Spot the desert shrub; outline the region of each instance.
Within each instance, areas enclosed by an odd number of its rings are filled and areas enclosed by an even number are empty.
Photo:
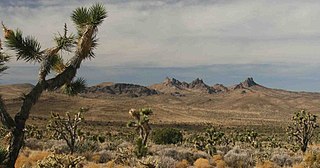
[[[98,163],[106,163],[111,160],[112,156],[111,156],[110,152],[109,152],[105,150],[104,150],[102,151],[101,151],[98,153],[100,157],[99,158]]]
[[[201,151],[198,151],[196,152],[191,149],[179,147],[168,147],[170,148],[160,149],[156,149],[155,152],[158,155],[163,156],[170,157],[174,159],[179,161],[184,159],[188,161],[190,163],[192,163],[199,158],[203,158],[210,159],[211,157],[210,155],[205,152]]]
[[[175,168],[188,168],[189,166],[189,162],[187,160],[183,159],[182,161],[176,163]]]
[[[36,165],[38,161],[43,159],[52,153],[45,151],[37,151],[23,150],[25,151],[21,152],[16,161],[15,166],[15,167],[29,168],[36,166]]]
[[[279,166],[283,167],[284,166],[292,166],[293,162],[291,158],[288,154],[283,153],[281,154],[276,154],[272,156],[271,160],[276,164]]]
[[[197,168],[212,168],[214,167],[210,165],[209,160],[202,158],[197,159],[194,163],[194,166]]]
[[[273,162],[269,161],[263,161],[265,162],[257,163],[256,168],[276,168],[276,166]]]
[[[253,167],[254,165],[254,161],[250,152],[250,151],[245,150],[240,148],[236,146],[231,150],[224,156],[224,160],[229,167],[238,167],[242,168],[249,167]]]
[[[24,146],[30,148],[28,149],[37,150],[43,150],[43,146],[42,142],[35,138],[29,138],[25,140],[24,145]]]
[[[75,152],[79,153],[90,152],[95,152],[99,150],[99,145],[96,141],[86,140],[82,140],[84,141],[80,141],[82,142],[78,144],[76,150],[75,148]]]
[[[146,167],[163,168],[174,168],[177,162],[177,161],[170,157],[162,156],[149,156],[147,157],[142,159],[140,162],[141,165]]]
[[[165,128],[163,129],[158,129],[153,131],[152,136],[152,141],[156,144],[176,144],[183,141],[183,136],[180,130],[173,128]]]
[[[213,161],[214,165],[218,168],[225,168],[226,167],[226,163],[224,161],[222,156],[220,155],[214,155],[213,157]]]
[[[42,160],[37,162],[37,168],[74,168],[78,168],[82,167],[82,165],[81,163],[84,159],[84,157],[79,156],[65,155],[66,154],[61,155],[53,154],[54,155],[50,155]]]
[[[303,160],[302,165],[309,168],[316,168],[320,167],[320,152],[318,151],[311,151],[309,152],[304,155],[304,159]]]

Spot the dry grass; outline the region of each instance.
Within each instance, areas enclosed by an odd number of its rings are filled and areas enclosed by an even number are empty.
[[[20,167],[24,166],[24,165],[28,167],[35,166],[37,163],[37,161],[41,160],[50,155],[52,153],[45,151],[31,151],[27,150],[22,152],[21,152],[17,160],[15,165],[16,167]]]
[[[178,168],[187,168],[189,166],[189,162],[187,160],[183,159],[183,160],[177,163],[176,163],[175,167]]]
[[[197,159],[194,163],[194,166],[197,168],[212,168],[214,167],[210,165],[209,160],[202,158]]]
[[[276,168],[276,166],[273,162],[269,161],[264,161],[266,162],[258,163],[257,162],[256,168]]]
[[[226,163],[224,161],[222,156],[220,155],[214,155],[213,158],[213,162],[217,168],[225,168],[226,167]]]

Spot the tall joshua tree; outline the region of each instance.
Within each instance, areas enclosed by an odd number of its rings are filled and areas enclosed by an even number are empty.
[[[66,93],[73,95],[79,92],[84,87],[85,83],[83,79],[74,79],[78,70],[83,60],[95,57],[93,51],[97,43],[97,39],[96,37],[99,25],[103,22],[106,17],[106,11],[103,5],[99,4],[96,4],[88,8],[82,7],[75,9],[72,13],[71,18],[77,29],[77,35],[68,35],[66,24],[63,34],[59,34],[54,38],[55,42],[54,47],[42,50],[39,42],[34,37],[28,36],[24,37],[22,31],[18,30],[12,31],[3,24],[4,35],[5,39],[5,47],[6,47],[16,52],[17,60],[23,60],[27,62],[36,62],[41,64],[39,71],[38,82],[30,92],[24,95],[22,104],[20,110],[16,113],[14,117],[11,117],[7,111],[3,100],[0,98],[0,117],[2,124],[11,132],[11,139],[8,145],[6,160],[5,158],[3,165],[8,168],[14,168],[15,162],[17,158],[24,139],[24,130],[26,122],[29,117],[31,108],[37,101],[40,97],[43,91],[54,91],[61,88],[65,89]],[[74,56],[65,62],[59,52],[63,50],[70,52],[74,52]],[[53,70],[56,74],[51,78],[47,77]]]

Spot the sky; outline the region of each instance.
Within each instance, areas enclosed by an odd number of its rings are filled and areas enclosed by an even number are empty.
[[[104,3],[109,15],[99,29],[99,45],[95,52],[96,58],[84,63],[79,75],[85,77],[90,85],[106,81],[133,83],[145,85],[161,82],[166,76],[173,77],[189,82],[198,77],[203,79],[210,85],[217,83],[228,85],[236,84],[248,77],[252,77],[259,83],[268,87],[302,91],[320,91],[320,1],[280,0],[156,0],[102,0],[96,1],[74,0],[19,0],[0,0],[0,19],[9,27],[13,29],[20,28],[24,34],[36,37],[44,49],[54,44],[52,38],[54,34],[63,30],[63,26],[66,22],[70,30],[75,32],[74,25],[70,19],[70,15],[73,9],[82,6],[89,6],[96,2]],[[17,61],[13,58],[9,64],[10,68],[7,73],[0,77],[0,83],[35,83],[38,65]]]

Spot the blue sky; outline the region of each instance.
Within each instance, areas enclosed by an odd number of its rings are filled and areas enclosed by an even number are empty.
[[[267,86],[293,90],[320,91],[320,76],[318,75],[320,62],[320,1],[277,0],[205,0],[201,1],[189,0],[105,0],[97,1],[71,0],[67,1],[63,0],[35,0],[21,1],[14,0],[10,1],[0,1],[0,20],[4,21],[7,26],[14,29],[19,28],[27,35],[35,36],[42,44],[43,49],[52,45],[52,38],[54,34],[62,30],[64,22],[68,24],[70,29],[74,31],[73,25],[69,17],[72,10],[79,6],[88,6],[94,2],[104,3],[108,11],[108,17],[99,30],[100,45],[96,51],[96,58],[89,62],[85,62],[84,67],[90,72],[80,71],[80,75],[86,77],[91,84],[108,81],[140,83],[145,85],[162,81],[165,76],[170,76],[189,81],[198,77],[205,79],[208,84],[223,83],[227,85],[239,82],[249,76],[253,76],[257,81]],[[13,59],[10,64],[11,68],[6,75],[1,76],[1,83],[35,82],[33,73],[36,69],[29,65],[22,62],[17,62]]]

